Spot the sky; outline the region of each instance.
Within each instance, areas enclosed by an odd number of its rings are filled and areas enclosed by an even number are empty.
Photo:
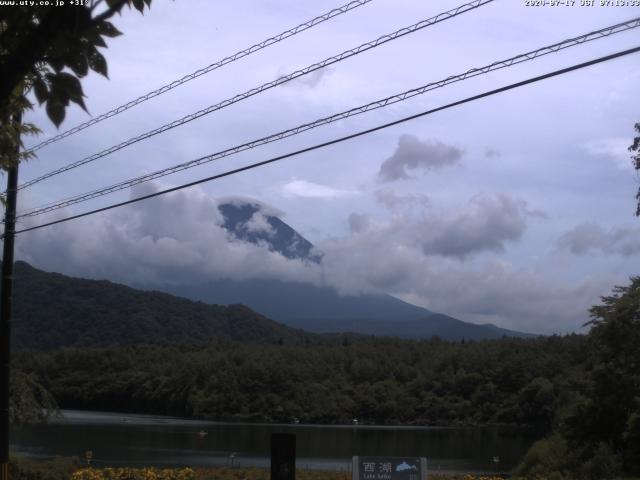
[[[167,284],[210,278],[275,278],[331,285],[341,293],[386,292],[411,303],[467,321],[544,334],[583,331],[589,307],[640,271],[640,220],[634,216],[638,180],[628,152],[639,117],[639,53],[440,112],[277,163],[130,206],[18,235],[16,256],[46,270],[131,284]],[[20,192],[18,210],[31,208],[221,150],[466,71],[639,16],[639,7],[588,6],[527,6],[524,0],[498,0],[282,85]],[[109,80],[91,73],[83,82],[89,114],[72,106],[61,131],[340,5],[337,1],[254,0],[249,2],[171,1],[155,0],[144,16],[128,10],[113,22],[125,34],[108,42]],[[306,66],[462,4],[454,1],[376,0],[191,82],[44,149],[21,169],[21,181],[25,181]],[[638,28],[438,89],[402,102],[98,199],[20,223],[30,226],[208,176],[386,123],[514,82],[638,45]],[[221,229],[217,203],[230,197],[256,200],[311,241],[324,254],[322,266],[286,259],[262,247],[233,240]],[[39,107],[27,116],[44,131],[38,141],[58,133]]]

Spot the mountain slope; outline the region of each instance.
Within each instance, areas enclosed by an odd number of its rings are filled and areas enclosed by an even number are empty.
[[[258,204],[235,201],[218,205],[224,220],[223,227],[237,238],[254,244],[263,243],[270,249],[277,252],[290,259],[300,259],[312,261],[318,263],[322,257],[313,251],[313,245],[306,239],[275,215],[265,214]]]
[[[298,343],[311,340],[314,336],[272,321],[242,305],[219,306],[196,302],[164,293],[143,291],[106,281],[87,280],[41,271],[23,262],[16,262],[15,267],[13,339],[17,348],[46,349],[67,346],[104,346],[143,343],[203,343],[213,338],[251,342],[275,342]]]
[[[435,335],[447,340],[476,339],[492,339],[504,336],[528,336],[522,333],[499,328],[491,324],[478,325],[465,322],[409,304],[389,295],[364,294],[359,296],[341,296],[333,288],[315,286],[311,284],[270,280],[249,279],[240,281],[218,280],[197,284],[161,287],[165,291],[192,299],[215,304],[241,303],[279,322],[313,332],[355,332],[365,334],[397,336],[404,338],[430,338]],[[321,264],[322,256],[309,241],[284,222],[273,212],[259,203],[248,200],[234,200],[218,205],[223,218],[223,227],[236,239],[264,246],[287,257]]]

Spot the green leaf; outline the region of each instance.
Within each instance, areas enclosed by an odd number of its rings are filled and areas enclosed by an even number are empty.
[[[59,57],[49,57],[47,60],[55,72],[61,72],[64,67],[64,61]]]
[[[96,25],[96,31],[100,34],[104,36],[112,38],[123,34],[115,27],[114,27],[112,23],[107,21],[104,21]]]
[[[117,6],[119,10],[128,0],[106,0],[107,6],[110,8],[116,7]]]
[[[88,72],[88,61],[85,53],[80,51],[73,58],[69,59],[68,64],[71,70],[79,77],[84,77]]]
[[[86,111],[86,107],[83,98],[84,97],[81,84],[78,78],[66,72],[62,72],[56,76],[53,82],[52,90],[55,92],[56,97],[64,101],[68,104],[69,100],[77,104]]]
[[[48,117],[58,128],[63,121],[65,117],[65,105],[59,99],[55,98],[49,98],[46,104],[46,110]]]
[[[85,37],[93,46],[107,47],[107,45],[96,28],[92,28],[85,32]]]
[[[100,53],[96,50],[92,51],[88,57],[89,67],[93,70],[108,78],[107,65],[105,57]]]
[[[39,104],[42,105],[47,99],[49,95],[48,89],[45,81],[39,76],[34,79],[34,93]]]
[[[53,84],[55,89],[59,89],[67,93],[70,97],[78,93],[81,94],[82,90],[80,82],[77,77],[73,75],[66,72],[61,72],[52,79]]]
[[[143,0],[132,0],[132,2],[134,6],[134,8],[142,13],[144,11],[145,1]]]

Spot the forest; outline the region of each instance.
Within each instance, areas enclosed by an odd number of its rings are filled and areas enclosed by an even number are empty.
[[[19,353],[14,362],[35,376],[64,408],[123,411],[184,416],[207,419],[291,422],[294,418],[311,423],[350,423],[355,417],[366,424],[473,425],[492,423],[520,424],[542,429],[549,428],[556,406],[566,403],[566,394],[581,380],[587,360],[586,337],[573,336],[475,342],[411,341],[392,339],[349,340],[331,345],[246,344],[217,341],[205,346],[142,345],[84,349],[63,349],[45,352]]]

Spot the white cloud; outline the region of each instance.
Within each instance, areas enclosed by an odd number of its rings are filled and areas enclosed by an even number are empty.
[[[252,216],[247,222],[243,224],[243,228],[252,233],[265,233],[267,236],[272,237],[277,233],[271,224],[270,224],[265,216],[262,212],[255,212]]]
[[[353,190],[347,190],[337,189],[329,186],[316,183],[305,180],[292,180],[282,186],[282,192],[284,196],[293,197],[319,198],[328,199],[334,199],[348,196],[359,195],[360,192]]]
[[[31,232],[21,238],[17,245],[17,256],[41,268],[75,275],[109,279],[129,284],[181,284],[213,279],[275,278],[318,283],[321,277],[319,270],[300,261],[288,259],[263,247],[231,238],[221,226],[221,218],[216,202],[197,189],[178,192],[137,203],[125,208]],[[132,197],[136,197],[150,189],[158,189],[154,184],[133,188]],[[256,219],[254,227],[261,227]]]
[[[603,157],[612,162],[618,168],[622,170],[633,170],[631,155],[628,149],[631,143],[631,138],[617,137],[614,138],[606,138],[590,141],[584,144],[585,151],[590,155],[596,157]]]

